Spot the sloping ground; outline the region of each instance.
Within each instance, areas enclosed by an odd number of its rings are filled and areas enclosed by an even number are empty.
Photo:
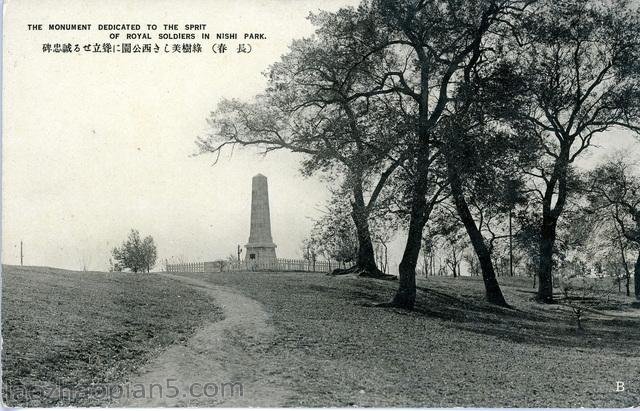
[[[289,392],[286,406],[361,406],[594,407],[640,406],[640,320],[619,309],[619,315],[591,315],[585,322],[586,333],[577,334],[569,310],[560,306],[540,306],[532,302],[528,281],[517,279],[501,279],[506,297],[517,309],[511,310],[492,307],[482,302],[482,282],[476,278],[432,278],[421,282],[416,312],[371,307],[373,303],[388,301],[397,283],[350,277],[334,277],[305,273],[224,273],[210,275],[192,274],[188,276],[233,289],[262,303],[277,334],[266,342],[245,341],[242,336],[228,335],[241,350],[239,354],[261,359],[255,368],[236,372],[234,380],[258,379]],[[625,392],[616,392],[617,381],[625,382]],[[257,404],[270,405],[267,399]]]
[[[389,300],[397,284],[393,282],[305,273],[240,273],[165,275],[72,272],[46,268],[6,267],[3,276],[3,315],[5,400],[11,405],[110,405],[411,406],[483,406],[616,407],[640,405],[640,320],[625,300],[604,304],[605,314],[590,314],[585,323],[586,333],[577,334],[569,309],[561,306],[541,306],[532,302],[528,280],[500,278],[507,298],[516,310],[498,309],[482,302],[482,282],[476,278],[432,278],[420,282],[417,310],[413,312],[371,306]],[[95,395],[91,384],[161,383],[174,379],[183,396],[113,402]],[[244,396],[195,398],[181,387],[193,383],[241,383]],[[50,393],[42,389],[57,386],[66,391]],[[617,381],[624,382],[625,392],[616,392]]]
[[[183,344],[176,344],[165,350],[128,379],[128,386],[150,387],[155,384],[174,379],[171,383],[172,389],[163,393],[156,390],[138,398],[132,395],[122,398],[116,405],[130,407],[157,407],[180,406],[201,407],[222,406],[226,407],[241,406],[249,407],[261,405],[282,406],[285,399],[293,395],[283,384],[275,385],[263,376],[257,376],[254,370],[264,365],[262,356],[252,355],[247,346],[268,346],[273,342],[274,330],[262,305],[254,300],[226,287],[215,286],[200,279],[183,277],[165,274],[169,278],[177,279],[208,293],[224,311],[224,320],[203,323],[192,337]]]
[[[102,387],[123,382],[135,370],[169,346],[186,341],[201,323],[222,319],[221,309],[215,307],[209,295],[189,285],[155,274],[78,272],[42,267],[25,267],[3,266],[2,278],[3,396],[5,404],[12,406],[89,406],[106,405],[108,401]]]

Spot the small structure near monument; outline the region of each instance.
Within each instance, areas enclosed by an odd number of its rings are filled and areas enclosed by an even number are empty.
[[[260,264],[268,262],[276,262],[276,255],[275,248],[277,247],[272,238],[271,231],[269,201],[267,177],[261,174],[258,174],[252,178],[252,191],[251,212],[250,233],[248,242],[245,246],[246,248],[245,261],[248,263],[254,262]]]

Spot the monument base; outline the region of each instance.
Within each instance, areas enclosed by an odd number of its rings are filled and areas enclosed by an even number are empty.
[[[252,260],[258,262],[268,262],[276,260],[276,254],[275,250],[276,246],[274,243],[259,243],[255,244],[248,244],[245,246],[246,248],[245,260],[250,261]]]

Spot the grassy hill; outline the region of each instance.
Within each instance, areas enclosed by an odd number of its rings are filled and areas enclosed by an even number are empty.
[[[481,278],[421,278],[415,312],[373,306],[390,299],[398,283],[346,276],[334,277],[309,273],[233,273],[183,274],[249,297],[264,311],[275,336],[267,341],[248,341],[240,334],[231,333],[224,338],[235,358],[224,357],[235,381],[260,381],[272,388],[287,387],[286,406],[331,406],[624,407],[640,405],[640,316],[625,297],[619,295],[598,305],[584,320],[585,332],[577,332],[571,309],[563,305],[541,306],[531,301],[533,295],[529,279],[500,278],[505,296],[515,309],[502,309],[484,303]],[[198,287],[157,274],[91,273],[32,267],[3,267],[3,374],[13,405],[108,405],[90,394],[91,383],[117,383],[124,380],[165,347],[185,341],[199,324],[220,319],[222,314]],[[57,385],[79,392],[76,398],[50,398],[41,394],[43,388]],[[625,382],[625,392],[616,392],[617,381]],[[231,364],[253,364],[239,369]],[[271,405],[265,397],[259,405]]]
[[[2,356],[4,400],[8,405],[35,406],[61,406],[65,405],[88,406],[104,405],[104,401],[92,395],[91,385],[120,383],[134,370],[166,346],[185,340],[203,320],[220,316],[221,312],[205,294],[179,282],[154,274],[79,272],[43,267],[2,266],[2,333],[4,340]]]
[[[335,277],[306,273],[224,273],[205,276],[207,281],[235,289],[261,302],[268,311],[278,335],[275,343],[267,347],[245,347],[249,354],[259,356],[262,368],[251,370],[251,375],[293,388],[298,394],[289,398],[289,406],[416,406],[439,407],[463,406],[492,407],[624,407],[640,405],[640,318],[624,297],[601,306],[608,310],[603,314],[590,313],[584,321],[585,333],[578,333],[570,309],[562,305],[540,306],[532,301],[531,280],[522,278],[499,278],[506,298],[516,309],[510,310],[490,306],[483,301],[483,287],[481,278],[432,277],[420,279],[417,306],[414,312],[371,306],[393,297],[397,283],[346,276]],[[626,392],[615,392],[617,381],[625,381]],[[201,274],[184,274],[202,279]]]

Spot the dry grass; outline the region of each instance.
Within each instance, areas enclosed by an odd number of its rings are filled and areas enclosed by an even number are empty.
[[[269,312],[278,334],[276,342],[268,346],[249,346],[245,348],[261,358],[262,367],[252,371],[273,384],[290,386],[297,394],[288,399],[291,406],[361,406],[594,407],[623,407],[640,405],[640,318],[626,315],[629,303],[619,305],[614,315],[591,316],[585,321],[586,334],[577,334],[569,311],[563,306],[541,306],[533,302],[529,280],[516,278],[501,279],[506,297],[516,307],[513,311],[484,304],[482,282],[477,278],[431,278],[419,282],[418,308],[413,312],[375,307],[371,304],[387,301],[392,295],[397,283],[350,277],[328,277],[320,274],[294,273],[225,273],[207,276],[208,281],[234,288],[260,301]],[[616,381],[625,381],[627,389],[624,393],[615,393]]]
[[[584,323],[586,332],[578,334],[569,308],[561,305],[543,306],[533,303],[529,279],[500,278],[506,298],[516,309],[510,310],[484,304],[482,282],[477,278],[432,278],[420,280],[417,306],[414,312],[372,306],[390,299],[397,286],[395,282],[304,273],[224,273],[207,275],[191,273],[186,275],[231,288],[262,303],[276,332],[274,341],[245,341],[240,335],[227,335],[237,354],[258,359],[255,365],[234,375],[234,381],[252,378],[289,391],[288,406],[339,406],[614,407],[640,406],[640,318],[624,296],[608,302],[602,314],[590,313]],[[4,365],[5,381],[11,390],[26,389],[33,398],[10,405],[65,405],[70,402],[46,400],[35,395],[34,386],[57,384],[76,389],[92,382],[120,382],[166,345],[182,342],[199,323],[221,316],[202,293],[186,285],[155,275],[142,275],[68,272],[63,270],[7,267],[3,275],[3,330],[5,341]],[[87,395],[75,400],[74,405],[105,405]],[[625,381],[626,392],[615,392],[617,381]]]
[[[105,405],[103,400],[96,398],[91,384],[119,384],[134,370],[166,346],[184,341],[198,325],[207,319],[220,318],[221,312],[205,294],[179,282],[152,274],[76,272],[50,268],[3,266],[2,327],[4,342],[2,357],[4,390],[3,399],[9,406],[90,406]]]

